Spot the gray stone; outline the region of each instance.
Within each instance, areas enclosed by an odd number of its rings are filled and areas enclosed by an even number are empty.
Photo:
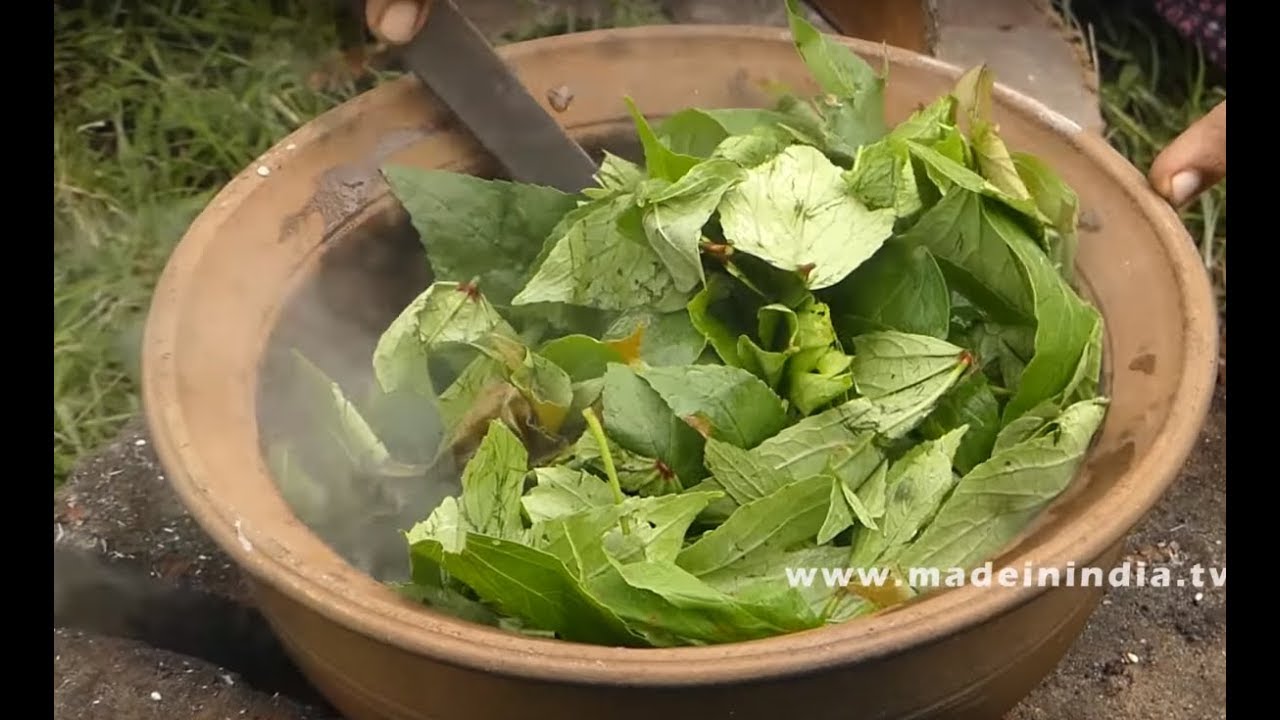
[[[938,23],[935,55],[943,61],[966,68],[985,63],[990,67],[997,81],[1034,98],[1074,121],[1084,129],[1101,132],[1103,126],[1096,90],[1097,85],[1093,69],[1088,67],[1082,41],[1071,33],[1057,15],[1034,0],[938,0]]]

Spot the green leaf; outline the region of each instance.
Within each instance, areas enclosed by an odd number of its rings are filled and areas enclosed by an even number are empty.
[[[815,627],[817,619],[738,602],[671,563],[645,562],[614,565],[614,572],[603,575],[592,583],[591,590],[656,645],[712,644],[751,640]]]
[[[627,563],[645,560],[656,562],[673,562],[680,551],[691,523],[710,503],[722,497],[724,493],[716,491],[698,491],[644,498],[628,498],[620,511],[630,520],[630,532],[626,533],[613,527],[603,537],[605,549],[616,560]]]
[[[395,460],[353,402],[347,398],[341,387],[301,353],[293,350],[292,357],[296,374],[294,388],[299,408],[304,410],[308,425],[316,436],[321,437],[339,449],[355,471],[377,475],[411,476],[421,474],[425,469],[401,463]]]
[[[891,209],[897,218],[908,218],[921,210],[923,206],[910,153],[906,146],[897,138],[886,138],[876,143],[863,146],[858,152],[853,168],[845,176],[854,195],[872,209]]]
[[[458,618],[478,624],[496,626],[500,624],[500,619],[492,610],[452,589],[414,583],[393,583],[392,585],[401,595],[424,605],[442,610]]]
[[[785,466],[780,468],[772,466],[753,452],[710,438],[706,443],[705,456],[706,465],[718,485],[738,504],[742,505],[767,496],[796,479]]]
[[[713,477],[709,477],[689,488],[684,492],[721,492],[721,497],[711,502],[700,514],[698,520],[702,524],[716,526],[720,524],[732,514],[738,506],[725,492],[722,486]]]
[[[828,467],[833,476],[828,514],[816,541],[820,544],[825,544],[856,522],[871,529],[877,528],[876,517],[857,494],[864,485],[884,471],[886,460],[883,452],[875,443],[874,433],[865,431],[856,435],[855,440],[843,446],[833,455]]]
[[[781,430],[786,424],[786,413],[779,398],[760,380],[745,370],[728,366],[706,365],[691,365],[686,367],[646,368],[638,373],[662,398],[676,415],[687,422],[692,418],[703,420],[707,426],[707,436],[726,441],[744,448],[752,447]]]
[[[844,590],[828,586],[819,572],[817,581],[805,584],[801,581],[793,585],[788,575],[788,569],[793,571],[810,568],[842,568],[848,564],[849,548],[825,545],[785,551],[757,552],[720,570],[702,576],[701,580],[732,597],[756,597],[785,596],[798,593],[815,616],[821,617],[832,596]]]
[[[774,303],[760,308],[757,312],[757,334],[764,347],[772,351],[783,351],[799,347],[798,342],[800,330],[800,322],[796,310],[779,303]]]
[[[531,280],[512,301],[516,306],[540,303],[563,303],[607,310],[627,310],[638,307],[651,307],[660,311],[674,310],[686,301],[686,297],[676,290],[673,279],[657,255],[643,242],[638,243],[622,233],[617,222],[627,210],[635,206],[635,197],[629,193],[614,197],[595,200],[581,208],[582,212],[553,243],[550,250]]]
[[[592,508],[546,521],[535,529],[540,532],[534,543],[535,548],[546,551],[561,561],[576,580],[584,584],[589,583],[591,579],[608,570],[610,565],[603,538],[611,529],[618,529],[622,510],[620,506],[611,502],[610,504]]]
[[[618,350],[606,343],[584,335],[569,335],[549,341],[537,353],[563,370],[574,383],[602,377],[609,363],[621,363],[626,362]]]
[[[1030,201],[1030,194],[1021,179],[1008,150],[1000,137],[992,120],[992,95],[994,84],[994,76],[985,64],[971,69],[963,75],[957,83],[955,94],[962,115],[967,116],[971,143],[981,174],[1004,195],[1016,201]]]
[[[630,97],[625,99],[629,111],[633,119],[644,150],[647,172],[652,177],[675,182],[699,162],[699,158],[675,152],[665,145],[654,132],[644,116]]]
[[[983,371],[992,377],[1000,380],[1004,388],[1016,388],[1026,364],[1034,353],[1035,327],[1023,325],[1003,325],[995,323],[979,322],[960,332],[952,332],[956,343],[973,348]]]
[[[801,350],[815,348],[826,348],[834,345],[837,350],[840,345],[833,327],[830,307],[825,303],[817,301],[811,298],[800,307],[796,313],[796,329],[794,341],[794,345]]]
[[[790,426],[763,442],[752,453],[772,469],[785,470],[794,478],[803,478],[828,472],[842,478],[856,477],[861,463],[857,456],[868,444],[875,426],[876,410],[874,404],[863,398],[857,398],[816,415],[808,417]]]
[[[963,426],[969,428],[961,440],[954,459],[956,469],[963,474],[989,457],[1001,427],[999,405],[989,383],[984,375],[977,373],[971,375],[941,399],[931,415],[922,423],[921,428],[926,437],[936,440]]]
[[[432,397],[434,393],[428,369],[428,359],[431,353],[445,346],[467,346],[493,333],[514,338],[516,333],[491,304],[469,284],[453,282],[435,282],[409,304],[382,334],[373,355],[375,373],[382,390],[387,393],[408,389],[425,397]]]
[[[554,632],[563,640],[610,645],[643,646],[644,642],[630,631],[617,615],[594,598],[555,556],[516,542],[472,534],[468,536],[462,553],[448,553],[434,540],[421,540],[412,544],[412,554],[440,564],[453,577],[473,590],[478,597],[535,628]]]
[[[741,506],[720,526],[704,535],[680,552],[676,560],[679,566],[696,576],[702,576],[724,568],[761,549],[788,549],[816,537],[827,515],[831,480],[829,476],[818,475],[786,485],[767,496]]]
[[[1098,322],[1093,325],[1092,330],[1075,373],[1061,397],[1063,404],[1070,404],[1081,400],[1090,399],[1097,396],[1100,381],[1102,356],[1102,341],[1104,322],[1100,317]]]
[[[641,332],[639,358],[651,366],[671,366],[692,364],[702,355],[707,343],[706,337],[695,327],[687,310],[682,309],[674,312],[660,313],[645,310],[633,311],[621,316],[608,328],[603,337],[606,342],[631,337],[637,332]]]
[[[744,362],[738,351],[738,337],[753,332],[755,321],[754,313],[760,305],[729,277],[723,274],[717,273],[707,277],[707,285],[688,303],[688,312],[691,323],[707,341],[726,365],[742,368]]]
[[[411,546],[424,542],[437,543],[444,552],[453,553],[462,552],[466,545],[468,534],[473,528],[457,498],[447,495],[426,520],[415,525],[405,536]],[[438,564],[435,560],[429,560],[433,568]],[[418,577],[421,573],[415,569],[414,576]],[[415,557],[414,562],[426,559]]]
[[[914,225],[901,238],[905,244],[926,247],[939,262],[951,288],[957,290],[985,311],[996,321],[1015,324],[1031,322],[1035,315],[1033,298],[1025,280],[1020,261],[1008,244],[990,230],[984,218],[982,197],[962,188],[953,188],[933,207],[926,211]]]
[[[888,462],[881,462],[872,474],[856,492],[868,514],[873,520],[878,520],[884,516],[886,511],[886,489]]]
[[[478,533],[497,538],[519,539],[524,531],[521,515],[521,497],[525,477],[528,471],[528,454],[520,439],[502,422],[494,420],[463,473],[461,506],[469,528]]]
[[[1012,161],[1040,213],[1051,223],[1046,233],[1045,249],[1058,271],[1069,281],[1074,277],[1074,268],[1077,246],[1079,203],[1078,196],[1047,163],[1033,155],[1015,152],[1011,154]]]
[[[927,106],[916,111],[906,120],[896,126],[890,131],[889,136],[895,140],[913,140],[926,145],[941,141],[956,122],[956,98],[949,94],[941,97]]]
[[[595,178],[602,192],[595,195],[592,199],[635,189],[645,178],[644,170],[635,164],[605,150],[603,160]]]
[[[558,366],[539,354],[527,350],[523,363],[512,371],[510,381],[528,401],[540,427],[550,435],[554,435],[560,431],[568,415],[568,411],[574,400],[574,391],[572,381],[568,374]]]
[[[814,296],[805,285],[805,279],[793,271],[780,269],[763,260],[744,253],[731,253],[725,266],[726,272],[741,285],[731,283],[735,289],[745,288],[746,292],[742,292],[734,300],[743,311],[748,308],[754,311],[762,305],[777,304],[796,310],[811,302]]]
[[[932,519],[956,483],[952,469],[953,457],[968,428],[961,426],[938,439],[924,442],[914,447],[889,467],[885,481],[885,505],[882,523],[879,530],[868,528],[857,534],[851,564],[856,567],[871,567],[878,563],[892,563],[896,556]]]
[[[875,403],[879,412],[879,430],[890,439],[901,437],[914,428],[931,412],[939,399],[955,385],[970,363],[968,352],[946,341],[928,336],[907,334],[890,331],[859,336],[853,340],[856,350],[852,366],[852,374],[858,392]]]
[[[820,289],[836,284],[877,251],[892,232],[895,214],[890,210],[869,210],[846,190],[840,169],[815,148],[799,145],[788,148],[775,158],[747,171],[746,179],[726,193],[720,207],[721,223],[725,236],[736,250],[754,255],[781,269],[795,271],[805,277],[809,288]]]
[[[1031,201],[1031,196],[1020,176],[1007,148],[990,122],[982,122],[974,125],[971,131],[971,141],[982,175],[1005,196],[1020,202]]]
[[[1030,281],[1036,310],[1035,354],[1023,372],[1014,396],[1005,408],[1003,420],[1007,423],[1042,402],[1068,392],[1082,359],[1093,345],[1100,331],[1101,318],[1095,310],[1079,298],[1032,239],[1016,224],[997,212],[989,212],[988,222],[993,234],[1003,240],[1018,259]]]
[[[596,508],[613,505],[612,492],[607,483],[589,473],[562,467],[546,467],[534,469],[538,483],[519,500],[531,522],[536,523],[557,519]]]
[[[393,164],[382,170],[394,194],[405,208],[424,245],[436,281],[475,282],[490,300],[500,305],[508,304],[532,270],[543,243],[561,218],[575,207],[575,198],[552,188],[494,180],[486,180],[453,171],[431,170]]]
[[[681,479],[663,461],[631,452],[609,439],[609,448],[621,490],[645,497],[664,495],[682,491]],[[592,433],[583,433],[576,444],[574,454],[575,460],[588,466],[600,476],[606,473],[598,445]],[[695,474],[703,474],[700,469]]]
[[[787,0],[787,9],[792,38],[804,62],[823,92],[833,96],[840,104],[839,120],[833,123],[833,129],[852,146],[878,139],[887,132],[884,119],[883,79],[864,61],[845,45],[821,33],[801,15],[796,0]]]
[[[890,242],[843,281],[829,289],[824,296],[837,318],[838,329],[845,337],[883,330],[894,330],[907,333],[946,338],[950,328],[950,292],[940,268],[927,248]]]
[[[726,159],[735,163],[744,168],[753,168],[772,158],[797,141],[793,134],[783,127],[775,126],[757,127],[749,133],[727,137],[717,146],[712,156]]]
[[[962,478],[929,526],[898,558],[899,566],[914,568],[938,568],[944,571],[957,567],[966,568],[990,558],[1025,529],[1030,522],[1072,482],[1105,415],[1106,401],[1096,399],[1078,403],[1066,409],[1058,419],[1041,429],[1035,436],[994,455]]]
[[[945,141],[933,146],[927,146],[917,142],[907,141],[906,145],[911,155],[922,162],[929,178],[944,194],[958,188],[975,193],[984,193],[999,197],[1001,193],[980,174],[970,169],[951,154],[964,154],[963,137],[956,133],[946,137],[960,142],[959,153],[949,150]]]
[[[793,356],[788,366],[788,399],[801,414],[808,415],[845,396],[853,386],[853,378],[849,371],[853,359],[835,347],[812,347],[800,351]]]
[[[650,245],[672,276],[677,290],[688,291],[704,281],[699,245],[702,237],[702,230],[718,207],[724,194],[743,179],[745,171],[730,160],[712,158],[693,167],[671,186],[643,199],[642,220],[644,231]]]
[[[767,351],[758,346],[750,337],[744,335],[739,337],[737,352],[739,361],[742,367],[760,379],[771,388],[777,388],[783,377],[783,373],[789,356],[787,352]]]
[[[998,454],[1029,439],[1049,423],[1056,419],[1061,413],[1061,406],[1051,401],[1047,401],[1000,428],[992,450],[993,455]]]
[[[671,115],[658,125],[655,132],[666,141],[666,145],[676,152],[700,158],[710,157],[729,136],[742,136],[759,130],[768,130],[778,123],[786,121],[787,116],[775,111],[749,108],[737,109],[705,109],[689,108]]]
[[[671,562],[679,551],[690,524],[709,502],[722,496],[719,492],[702,492],[644,498],[629,498],[623,503],[591,508],[549,521],[544,528],[545,549],[560,558],[579,580],[590,583],[609,571],[613,562]]]
[[[432,462],[448,428],[443,424],[439,399],[436,403],[425,402],[423,397],[410,391],[383,393],[375,381],[368,389],[368,396],[363,405],[363,414],[369,425],[392,456],[411,464],[426,464]]]
[[[692,484],[706,474],[702,471],[703,436],[678,417],[659,392],[632,370],[621,365],[610,365],[606,372],[603,394],[603,423],[609,436],[622,447],[639,455],[663,461],[686,486]]]

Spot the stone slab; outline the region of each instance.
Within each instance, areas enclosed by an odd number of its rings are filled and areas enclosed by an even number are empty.
[[[1083,63],[1088,57],[1081,43],[1058,17],[1035,0],[938,0],[938,24],[934,54],[941,60],[966,68],[985,63],[990,67],[997,81],[1032,97],[1074,121],[1083,129],[1100,132],[1104,126],[1098,104],[1094,71]]]

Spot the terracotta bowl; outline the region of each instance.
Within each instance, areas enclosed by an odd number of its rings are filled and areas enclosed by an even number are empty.
[[[367,376],[373,343],[391,318],[429,281],[421,248],[376,169],[386,160],[488,175],[493,163],[413,78],[404,78],[365,94],[307,124],[254,162],[212,201],[175,251],[155,294],[145,340],[144,399],[157,450],[183,501],[204,528],[248,573],[263,611],[308,677],[347,717],[455,720],[522,717],[771,718],[799,712],[810,718],[999,718],[1059,662],[1101,597],[1100,588],[974,587],[951,590],[859,622],[755,642],[701,648],[617,649],[530,638],[462,622],[410,603],[348,562],[297,519],[276,488],[261,449],[260,376],[271,346],[322,336],[342,339],[343,354],[326,368],[340,377]],[[1014,566],[1110,566],[1124,539],[1173,481],[1200,431],[1215,380],[1216,312],[1208,280],[1176,215],[1149,190],[1141,174],[1097,137],[1020,94],[999,87],[997,117],[1008,143],[1047,159],[1080,194],[1085,218],[1078,261],[1083,289],[1106,318],[1104,378],[1113,405],[1078,482],[997,562]],[[628,94],[655,120],[685,107],[762,106],[769,101],[761,86],[774,82],[816,93],[785,31],[761,28],[670,26],[582,33],[511,45],[502,52],[535,94],[568,85],[575,99],[559,118],[585,146],[606,147],[633,132],[622,98]],[[887,107],[893,122],[951,89],[960,69],[890,48]],[[850,47],[879,63],[881,47],[849,40]]]

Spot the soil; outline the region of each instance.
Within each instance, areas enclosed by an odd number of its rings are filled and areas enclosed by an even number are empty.
[[[306,707],[286,697],[261,693],[247,686],[239,676],[200,660],[160,650],[132,641],[97,636],[73,630],[54,629],[54,717],[59,720],[165,720],[176,718],[191,720],[228,720],[242,718],[254,720],[340,720],[335,714]]]

